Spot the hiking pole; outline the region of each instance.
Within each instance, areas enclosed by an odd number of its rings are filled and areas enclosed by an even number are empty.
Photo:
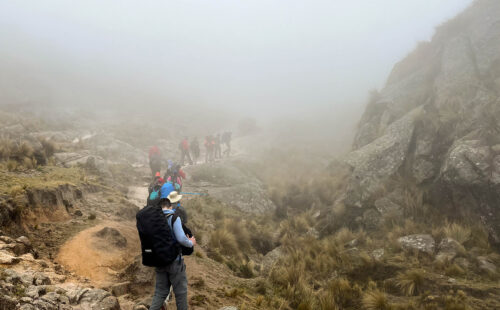
[[[194,195],[205,196],[209,194],[207,193],[200,193],[184,192],[179,193],[182,195]]]

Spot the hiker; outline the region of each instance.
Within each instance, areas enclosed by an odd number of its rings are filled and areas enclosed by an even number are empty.
[[[159,148],[156,146],[152,146],[149,151],[149,162],[152,175],[154,177],[157,172],[161,172],[161,154]]]
[[[230,156],[231,146],[231,137],[232,133],[230,132],[224,132],[221,139],[221,143],[226,145],[226,149],[224,151],[224,155]]]
[[[162,187],[165,182],[164,178],[161,177],[160,172],[157,172],[152,182],[148,188],[148,192],[147,205],[153,205],[158,203],[160,198],[160,192]]]
[[[197,137],[194,137],[192,141],[191,142],[190,147],[192,155],[193,162],[196,164],[199,158],[200,154],[200,148],[199,143]]]
[[[205,163],[206,163],[210,162],[212,157],[211,158],[212,148],[211,137],[206,135],[204,143],[205,149]]]
[[[155,291],[151,304],[150,310],[159,310],[163,307],[165,300],[169,294],[172,285],[175,296],[177,310],[183,310],[188,309],[187,296],[187,286],[186,267],[182,255],[187,249],[191,253],[194,246],[197,244],[194,236],[188,236],[183,227],[182,219],[173,208],[174,204],[179,203],[183,197],[173,190],[166,198],[163,194],[159,204],[161,211],[156,207],[148,207],[141,210],[137,216],[137,226],[141,240],[141,246],[143,254],[143,265],[155,267],[156,275]],[[157,216],[162,213],[166,217],[162,219]],[[160,249],[155,247],[161,245]]]
[[[214,158],[222,158],[221,147],[221,138],[220,134],[217,134],[214,140]]]
[[[181,165],[184,165],[184,160],[187,156],[188,161],[190,165],[194,165],[193,164],[190,154],[190,149],[188,139],[187,137],[183,137],[185,138],[180,142],[179,147],[181,151]]]
[[[182,190],[182,179],[186,179],[186,175],[179,164],[174,163],[170,161],[169,163],[169,167],[164,177],[165,181],[166,182],[172,184],[174,189],[175,190],[179,192]]]

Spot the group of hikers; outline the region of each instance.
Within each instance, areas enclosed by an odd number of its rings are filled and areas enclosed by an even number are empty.
[[[209,135],[205,136],[203,143],[205,150],[205,163],[212,162],[216,159],[220,159],[223,155],[225,156],[229,156],[231,149],[231,140],[232,132],[224,132],[223,134]],[[179,144],[179,149],[181,153],[181,165],[184,165],[186,159],[189,164],[197,163],[200,157],[201,153],[200,144],[197,137],[194,137],[189,143],[188,137],[184,137],[184,138]],[[222,146],[225,146],[225,150],[222,153]]]
[[[149,310],[166,310],[165,302],[174,291],[177,309],[183,310],[188,308],[187,299],[187,286],[186,267],[182,256],[193,254],[193,248],[197,243],[190,229],[186,226],[188,219],[186,210],[181,206],[183,180],[187,177],[182,168],[186,158],[191,166],[200,157],[200,147],[196,137],[190,142],[186,136],[180,143],[181,157],[180,164],[171,160],[163,161],[160,150],[157,146],[153,146],[149,151],[150,166],[153,178],[148,190],[147,205],[137,213],[136,217],[142,252],[142,263],[146,266],[155,267],[156,277],[155,291]],[[206,150],[205,161],[211,162],[218,158],[222,158],[223,154],[229,156],[230,152],[231,132],[226,132],[221,135],[209,136],[205,137],[204,145]],[[165,174],[161,174],[162,166],[167,168]],[[221,145],[225,145],[226,149],[222,152]]]
[[[165,304],[173,290],[175,296],[177,309],[187,309],[187,286],[186,267],[182,256],[192,254],[196,241],[190,230],[186,225],[188,220],[186,211],[181,204],[182,181],[186,176],[180,165],[168,160],[167,170],[162,177],[160,169],[156,172],[148,189],[147,205],[137,213],[136,217],[142,252],[142,263],[146,266],[155,267],[156,277],[155,291],[149,310],[166,310]]]

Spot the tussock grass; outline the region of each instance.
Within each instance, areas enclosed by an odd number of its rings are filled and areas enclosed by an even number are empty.
[[[377,290],[373,290],[365,293],[362,298],[362,304],[364,309],[369,310],[390,310],[393,308],[390,304],[386,294],[384,292]]]
[[[456,223],[447,223],[444,227],[443,229],[445,236],[453,239],[462,244],[469,240],[471,236],[471,231],[470,227]]]
[[[239,252],[238,244],[234,235],[228,230],[224,228],[219,228],[212,233],[209,240],[208,244],[210,248],[218,251],[224,255],[229,255],[234,254]]]
[[[401,291],[404,295],[409,296],[413,296],[417,294],[422,292],[425,282],[424,270],[420,269],[411,269],[399,274],[396,279],[396,285]]]

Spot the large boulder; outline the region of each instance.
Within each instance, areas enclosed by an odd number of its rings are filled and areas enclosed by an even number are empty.
[[[413,235],[410,235],[399,238],[398,242],[403,249],[408,251],[412,251],[421,252],[430,255],[434,255],[435,245],[435,241],[431,235],[425,234],[417,234]]]

